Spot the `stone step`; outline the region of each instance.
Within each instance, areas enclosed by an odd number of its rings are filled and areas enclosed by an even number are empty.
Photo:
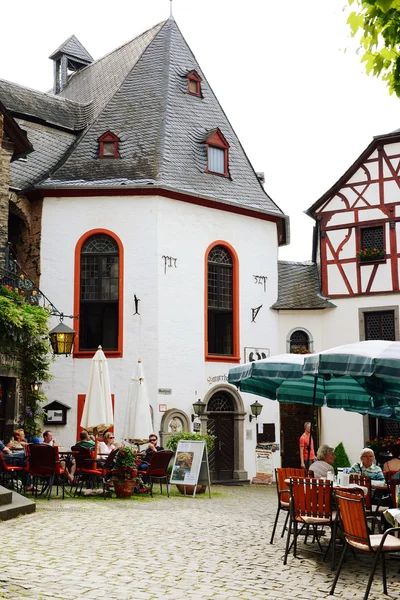
[[[5,521],[23,515],[32,513],[36,511],[36,503],[33,501],[13,491],[8,490],[0,485],[0,496],[4,494],[3,498],[7,498],[11,501],[9,503],[0,505],[0,521]]]
[[[11,503],[12,499],[12,491],[0,486],[0,506],[3,506]]]

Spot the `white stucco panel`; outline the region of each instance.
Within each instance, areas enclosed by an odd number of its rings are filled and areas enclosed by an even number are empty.
[[[392,290],[391,264],[391,260],[389,258],[385,264],[379,264],[376,275],[371,288],[371,292],[388,291]]]
[[[368,186],[368,188],[362,193],[362,198],[371,205],[378,205],[379,203],[379,187],[378,183],[373,183]],[[363,206],[365,203],[360,200],[357,205],[359,207]]]
[[[382,210],[376,208],[374,209],[370,209],[360,210],[359,213],[359,221],[362,222],[371,221],[369,220],[385,219],[387,218],[385,214]]]
[[[342,199],[339,196],[335,195],[324,207],[320,212],[322,213],[329,212],[337,210],[342,210],[346,208],[346,206]]]
[[[357,289],[357,279],[356,266],[356,262],[352,262],[354,263],[342,263],[342,265],[341,265],[350,285],[354,293]]]
[[[356,239],[355,230],[354,228],[350,230],[350,231],[350,237],[343,247],[343,248],[339,255],[339,258],[342,259],[354,258],[356,254]],[[346,232],[348,232],[349,231],[347,228]]]
[[[342,243],[347,235],[349,230],[347,229],[341,229],[339,230],[335,230],[327,232],[327,235],[329,240],[333,247],[335,252],[337,253],[339,247]]]
[[[352,183],[365,182],[366,180],[366,175],[363,169],[361,168],[359,168],[356,172],[346,183],[348,184]]]
[[[400,202],[400,190],[398,185],[395,181],[391,180],[389,181],[385,181],[384,186],[384,200],[385,204],[387,203]],[[396,210],[399,208],[397,205]]]
[[[365,265],[365,264],[360,267],[361,285],[361,292],[365,292],[367,288],[373,268],[373,265]]]
[[[348,291],[341,274],[337,266],[335,265],[328,265],[328,295],[344,294],[348,294]]]
[[[384,148],[386,153],[389,157],[400,154],[400,143],[398,142],[390,144],[390,143],[385,144]]]
[[[343,224],[352,223],[354,223],[354,212],[350,210],[349,211],[337,213],[333,214],[331,218],[329,219],[328,226],[335,226]]]
[[[378,161],[376,161],[369,163],[365,163],[364,166],[370,174],[370,178],[373,180],[378,179],[379,174],[379,170]]]

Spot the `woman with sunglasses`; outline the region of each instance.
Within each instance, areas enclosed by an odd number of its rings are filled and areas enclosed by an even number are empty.
[[[104,435],[103,439],[104,440],[99,443],[98,448],[98,454],[99,454],[105,459],[106,459],[106,455],[110,454],[112,451],[118,447],[114,442],[115,442],[115,438],[112,432],[106,432]]]

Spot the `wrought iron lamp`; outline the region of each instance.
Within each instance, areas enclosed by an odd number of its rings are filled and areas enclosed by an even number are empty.
[[[251,413],[253,413],[249,415],[249,420],[251,423],[253,419],[257,419],[257,418],[261,413],[263,406],[257,401],[254,402],[254,403],[250,405]]]
[[[192,405],[195,414],[191,415],[192,422],[193,422],[195,418],[204,414],[206,408],[206,404],[199,399]]]
[[[42,384],[43,383],[36,380],[33,380],[30,384],[31,391],[34,392],[39,392]]]
[[[70,355],[72,350],[76,332],[72,329],[63,323],[61,315],[60,317],[60,323],[54,328],[49,332],[50,341],[52,346],[53,352],[56,355]]]

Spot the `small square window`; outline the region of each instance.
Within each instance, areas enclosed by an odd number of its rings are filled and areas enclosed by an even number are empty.
[[[196,80],[189,79],[188,82],[188,89],[190,93],[194,94],[199,95],[199,82],[195,81]]]
[[[103,142],[103,156],[111,156],[113,157],[115,153],[115,142]]]

